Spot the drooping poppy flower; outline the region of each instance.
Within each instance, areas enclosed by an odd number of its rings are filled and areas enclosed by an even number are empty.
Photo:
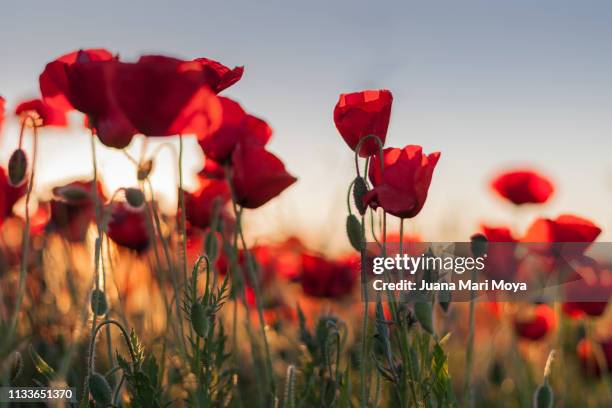
[[[214,132],[202,135],[198,137],[198,141],[207,159],[210,158],[217,162],[222,163],[227,162],[231,157],[233,151],[238,143],[265,146],[271,138],[272,130],[266,122],[254,116],[247,114],[238,103],[228,98],[223,97],[219,97],[222,109],[222,121],[220,127]]]
[[[541,339],[554,329],[556,323],[554,311],[550,306],[543,304],[538,304],[525,313],[520,313],[515,317],[513,322],[515,331],[518,336],[525,339],[534,341]]]
[[[121,62],[116,64],[111,85],[114,98],[129,121],[139,132],[147,136],[165,136],[189,133],[204,135],[217,129],[221,121],[221,105],[219,99],[210,89],[202,72],[201,64],[197,62],[185,61],[163,56],[143,56],[135,63],[125,63]]]
[[[212,220],[215,205],[219,205],[219,209],[222,211],[225,204],[231,199],[231,195],[229,187],[225,180],[217,180],[198,176],[198,188],[192,193],[184,191],[186,216],[186,220],[192,225],[203,229],[209,227]]]
[[[243,207],[253,209],[261,206],[278,195],[297,180],[286,171],[283,162],[263,147],[250,144],[239,144],[235,149],[232,156],[232,181],[237,202]]]
[[[374,188],[364,195],[364,203],[375,209],[381,207],[389,213],[401,218],[412,218],[420,212],[425,203],[434,170],[440,156],[439,151],[428,155],[423,154],[421,146],[409,145],[402,149],[396,148],[388,148],[384,150],[384,173],[381,173],[379,156],[373,156],[370,165],[369,176]]]
[[[316,297],[337,298],[349,294],[353,289],[357,281],[360,269],[359,262],[359,258],[353,255],[336,260],[327,259],[321,256],[308,254],[303,254],[302,259],[302,271],[299,278],[301,283],[302,288],[305,294]]]
[[[8,179],[7,171],[2,167],[0,167],[0,226],[4,220],[11,215],[14,204],[26,193],[26,182],[18,186],[13,186]]]
[[[38,126],[48,126],[63,127],[67,126],[67,121],[66,112],[55,108],[39,99],[35,99],[22,102],[16,107],[15,112],[16,116],[31,115],[39,121]]]
[[[360,92],[341,94],[334,110],[334,121],[337,129],[347,144],[352,150],[356,149],[359,142],[364,136],[373,135],[378,137],[384,146],[389,122],[393,98],[391,92],[387,90],[366,90]],[[359,153],[361,157],[367,157],[379,152],[379,145],[375,139],[369,139],[363,143]]]
[[[80,242],[85,239],[88,228],[95,219],[95,209],[93,193],[93,181],[75,181],[63,186],[54,188],[53,191],[54,197],[51,201],[51,225],[56,230],[66,239],[71,242]],[[98,181],[97,191],[100,202],[104,202],[106,199],[100,183]]]
[[[71,52],[58,58],[46,65],[44,70],[39,77],[39,83],[41,92],[44,102],[56,109],[68,111],[73,109],[72,101],[68,79],[66,73],[66,69],[75,63],[79,57],[88,61],[106,61],[114,59],[113,55],[108,51],[104,49],[86,49]]]
[[[492,188],[502,197],[510,201],[516,205],[520,205],[530,203],[544,203],[550,198],[554,191],[554,187],[551,181],[542,175],[530,170],[517,170],[504,173],[496,177],[491,184]]]
[[[202,72],[205,81],[213,92],[217,94],[227,88],[234,84],[241,79],[244,71],[244,67],[238,66],[231,69],[217,61],[206,58],[196,58],[195,61],[202,65]]]
[[[124,247],[140,252],[148,248],[150,241],[149,231],[148,231],[146,211],[142,208],[134,208],[124,202],[114,202],[110,207],[110,218],[107,233],[109,238],[118,245]]]
[[[608,373],[612,371],[612,339],[601,342],[596,342],[586,339],[581,339],[577,346],[576,351],[584,372],[588,375],[596,376],[596,377],[600,376],[604,368],[603,365],[605,362]],[[596,352],[601,352],[601,356],[605,361],[602,361],[596,357],[595,346],[600,349]]]

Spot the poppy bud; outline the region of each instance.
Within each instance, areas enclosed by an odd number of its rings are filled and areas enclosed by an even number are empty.
[[[23,370],[23,359],[21,354],[19,351],[15,351],[9,356],[10,364],[10,381],[13,382],[20,376]]]
[[[68,185],[68,186],[58,188],[56,191],[57,195],[69,202],[75,202],[88,199],[90,197],[89,192],[85,189],[78,186],[72,186]]]
[[[136,208],[141,208],[145,201],[145,197],[143,193],[140,189],[134,188],[126,188],[124,191],[126,200],[129,205],[133,208],[138,209]]]
[[[432,334],[434,333],[433,327],[432,312],[432,308],[430,302],[415,302],[414,309],[415,315],[422,328],[429,333]]]
[[[98,373],[92,373],[88,380],[88,384],[89,390],[95,402],[105,407],[111,404],[111,395],[112,391],[110,386],[105,377]]]
[[[149,159],[141,163],[138,168],[137,173],[137,177],[139,181],[143,181],[144,180],[148,177],[152,170],[153,166],[153,161]]]
[[[91,309],[94,314],[100,316],[105,315],[108,311],[108,305],[106,297],[104,292],[98,289],[93,289],[91,296]]]
[[[354,181],[353,188],[353,197],[355,206],[358,210],[361,215],[365,214],[367,207],[364,203],[364,196],[368,191],[366,183],[363,177],[358,176]]]
[[[553,404],[554,397],[552,389],[545,379],[545,382],[537,388],[534,394],[533,401],[533,406],[536,408],[552,408]]]
[[[448,290],[443,290],[439,292],[438,299],[438,303],[439,305],[445,313],[447,312],[450,306],[451,302],[452,292]]]
[[[191,309],[190,318],[192,326],[197,335],[201,337],[205,336],[208,330],[209,323],[206,314],[206,309],[201,303],[197,302],[192,305]]]
[[[487,238],[482,234],[478,233],[471,236],[471,250],[474,257],[481,257],[486,254],[488,241]]]
[[[20,185],[25,181],[27,169],[27,158],[24,151],[21,149],[16,149],[12,154],[9,160],[8,169],[9,181],[11,185],[16,187]]]
[[[355,215],[351,214],[347,217],[346,226],[347,234],[350,242],[354,249],[361,251],[363,247],[362,232],[362,227],[360,222]]]

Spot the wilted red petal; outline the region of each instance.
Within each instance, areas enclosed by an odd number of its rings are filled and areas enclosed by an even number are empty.
[[[493,180],[491,184],[492,188],[501,196],[518,205],[529,203],[544,203],[550,198],[554,191],[554,186],[550,180],[534,171],[528,170],[518,170],[507,172],[500,175]]]
[[[239,144],[234,151],[232,158],[233,171],[232,180],[235,191],[237,202],[242,206],[248,208],[256,208],[261,206],[278,195],[298,179],[286,172],[285,167],[281,160],[261,146],[246,144]]]
[[[361,138],[368,135],[376,135],[384,145],[386,137],[390,116],[393,98],[391,92],[387,90],[366,90],[360,92],[345,94],[341,94],[337,103],[334,109],[334,122],[339,132],[349,147],[353,150],[355,150]],[[373,139],[369,139],[363,143],[359,156],[366,157],[372,155],[379,151],[379,144]]]
[[[63,110],[56,109],[39,99],[32,99],[34,100],[23,101],[16,107],[15,112],[16,116],[28,115],[32,115],[40,119],[40,126],[50,126],[63,127],[67,126],[67,121],[66,112]]]
[[[73,106],[71,102],[70,90],[66,73],[66,68],[74,64],[80,56],[88,61],[101,61],[112,60],[114,57],[110,52],[104,49],[88,49],[84,50],[80,50],[69,53],[60,57],[46,65],[44,70],[39,77],[39,83],[42,96],[45,103],[57,109],[65,111],[71,110]]]

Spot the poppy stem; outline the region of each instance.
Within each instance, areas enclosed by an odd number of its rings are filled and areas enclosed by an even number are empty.
[[[11,318],[5,343],[5,347],[10,347],[13,336],[16,330],[17,322],[23,303],[23,299],[25,292],[25,286],[27,274],[27,268],[29,259],[30,235],[30,220],[29,205],[34,183],[35,175],[35,167],[37,159],[38,129],[34,118],[30,116],[26,116],[22,121],[19,139],[19,148],[21,148],[23,136],[26,124],[29,118],[32,124],[33,134],[32,167],[31,165],[30,175],[26,192],[25,213],[25,222],[22,234],[22,255],[18,287],[17,291],[15,308]]]

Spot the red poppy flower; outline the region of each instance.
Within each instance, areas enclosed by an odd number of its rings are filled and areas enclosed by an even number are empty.
[[[612,339],[596,344],[591,340],[583,339],[578,343],[576,351],[584,371],[587,375],[600,376],[604,368],[603,366],[603,361],[599,361],[595,354],[594,347],[595,345],[599,347],[606,365],[608,373],[612,371]]]
[[[602,230],[589,220],[572,215],[565,214],[560,216],[555,219],[549,219],[541,218],[536,220],[528,229],[521,241],[529,243],[544,243],[535,247],[539,251],[547,254],[562,253],[566,257],[574,257],[583,253],[598,236]]]
[[[258,208],[279,194],[288,187],[298,180],[287,172],[282,161],[263,147],[250,144],[239,144],[235,149],[232,156],[232,181],[237,202],[242,206],[246,208]]]
[[[245,144],[250,143],[261,146],[265,146],[271,138],[272,130],[266,122],[254,116],[247,114],[238,103],[228,98],[219,97],[222,108],[222,121],[220,127],[215,131],[211,133],[201,135],[198,139],[198,141],[207,158],[211,158],[215,161],[221,163],[225,162],[230,159],[235,146],[239,143]]]
[[[491,186],[499,195],[517,205],[529,203],[544,203],[550,198],[554,191],[554,187],[551,181],[536,172],[529,170],[518,170],[501,174],[492,181]]]
[[[487,256],[485,264],[485,273],[492,278],[511,280],[515,279],[518,268],[519,261],[515,253],[518,241],[512,234],[511,230],[506,227],[491,227],[483,225],[481,229],[484,235],[490,243],[487,248]]]
[[[607,307],[608,302],[602,302],[567,302],[563,303],[563,312],[569,316],[575,318],[580,318],[586,315],[593,317],[597,317],[603,315]]]
[[[423,155],[421,146],[409,145],[403,149],[395,148],[388,148],[384,150],[384,173],[381,173],[379,156],[373,156],[370,164],[369,177],[374,187],[364,197],[364,203],[375,209],[380,206],[386,211],[400,218],[412,218],[420,212],[425,203],[434,169],[440,157],[440,152]]]
[[[303,254],[302,259],[302,270],[300,276],[300,281],[305,294],[316,297],[337,298],[351,293],[357,281],[360,267],[358,257],[352,256],[336,260],[330,260],[318,255]]]
[[[26,188],[27,182],[15,187],[11,185],[8,179],[7,171],[2,167],[0,167],[0,226],[5,219],[11,215],[14,204],[26,193]]]
[[[60,57],[46,65],[46,66],[39,78],[39,83],[44,102],[56,109],[67,111],[73,109],[72,101],[68,79],[66,73],[66,68],[76,63],[79,58],[89,61],[108,61],[114,58],[110,52],[104,49],[87,49],[75,51]]]
[[[219,163],[209,158],[206,158],[204,166],[202,170],[197,174],[200,176],[212,179],[225,179],[225,170],[223,166]]]
[[[143,208],[132,208],[129,204],[122,202],[116,202],[111,205],[107,234],[109,238],[118,245],[140,252],[149,247],[150,239],[147,223],[146,213]]]
[[[35,99],[22,102],[16,107],[15,112],[17,116],[32,114],[40,120],[40,126],[50,126],[63,127],[67,126],[67,119],[65,111],[56,109],[39,99]]]
[[[135,63],[117,63],[115,69],[112,82],[112,93],[121,110],[136,129],[147,136],[165,136],[189,133],[204,135],[219,128],[221,120],[221,105],[218,99],[208,86],[201,70],[201,65],[197,62],[184,61],[163,56],[143,56]]]
[[[376,135],[384,145],[390,118],[391,109],[393,98],[391,92],[387,90],[367,90],[359,92],[346,94],[341,94],[337,103],[334,109],[334,121],[337,129],[347,144],[352,150],[356,149],[359,142],[364,136],[371,135]],[[361,157],[366,157],[371,156],[379,151],[379,145],[375,139],[369,139],[363,143],[359,153]]]
[[[277,272],[274,248],[268,245],[255,245],[249,249],[249,252],[256,262],[256,267],[255,272],[260,288],[264,288],[273,282]],[[238,264],[243,274],[243,277],[247,286],[252,288],[253,284],[248,267],[247,259],[244,250],[240,250],[238,254]],[[217,259],[216,266],[220,274],[224,276],[228,273],[230,262],[228,255],[224,252],[220,252],[219,258]]]
[[[95,219],[95,209],[93,197],[93,182],[89,181],[76,181],[66,185],[54,188],[53,191],[54,197],[51,201],[51,223],[54,228],[69,241],[74,242],[80,242],[84,240],[88,229],[90,225]],[[98,197],[102,203],[106,200],[100,183],[98,183]]]
[[[106,61],[88,61],[86,55],[82,55],[75,63],[66,68],[69,91],[69,98],[72,105],[78,110],[85,114],[88,119],[88,123],[94,130],[101,142],[109,147],[124,148],[130,143],[137,131],[117,105],[111,86],[115,77],[117,67],[120,63],[116,60]]]
[[[193,61],[195,61],[201,64],[203,77],[205,81],[213,92],[217,94],[227,88],[234,84],[241,79],[245,68],[241,66],[230,69],[219,62],[208,58],[198,58]]]
[[[556,323],[554,311],[550,306],[544,304],[539,304],[534,307],[526,313],[527,314],[515,316],[514,321],[514,328],[517,335],[522,338],[535,341],[541,339],[554,329]]]
[[[198,179],[199,184],[197,190],[192,193],[184,192],[186,216],[186,220],[192,225],[203,229],[209,227],[212,218],[216,201],[221,209],[231,198],[230,188],[225,180],[215,180],[199,176]]]

